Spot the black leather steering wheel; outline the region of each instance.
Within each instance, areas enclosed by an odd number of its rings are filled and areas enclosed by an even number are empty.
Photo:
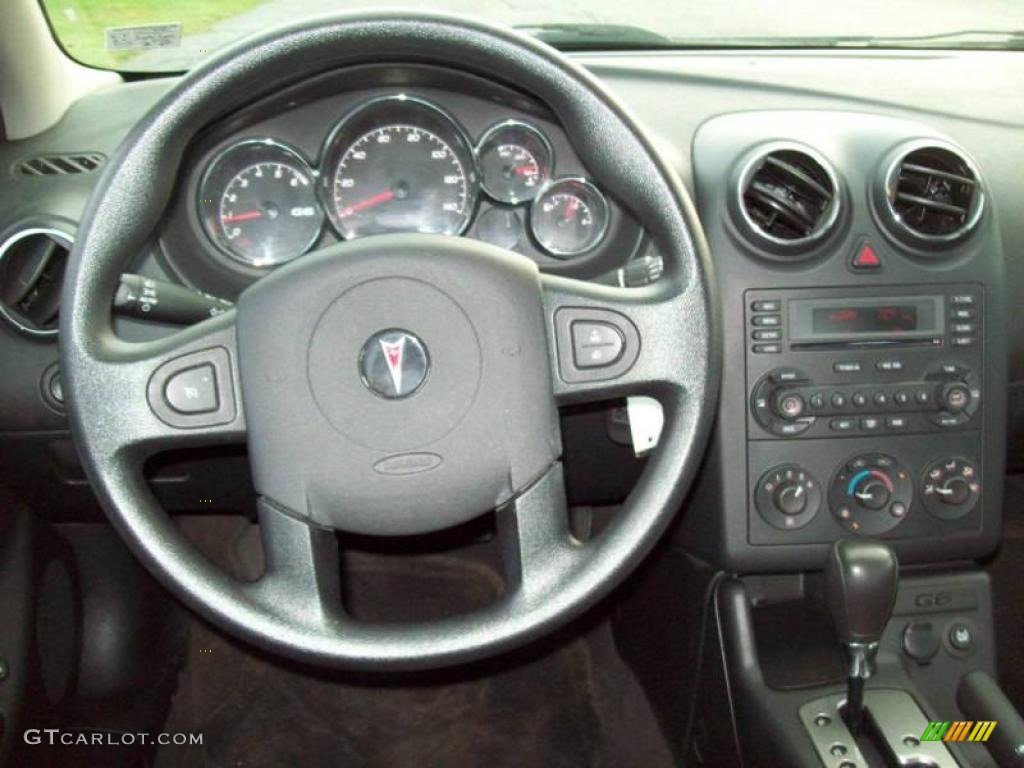
[[[679,509],[704,451],[717,395],[720,364],[711,271],[696,215],[679,180],[638,125],[589,73],[549,47],[512,31],[454,17],[401,14],[328,16],[245,41],[187,74],[136,125],[105,169],[82,220],[65,279],[60,340],[72,429],[93,486],[117,530],[148,569],[187,605],[231,633],[293,657],[345,668],[425,668],[463,662],[511,648],[566,622],[605,595],[641,561]],[[112,330],[110,305],[119,276],[161,220],[186,145],[198,131],[255,98],[320,72],[380,60],[382,55],[397,62],[422,62],[458,68],[513,85],[540,98],[571,131],[578,153],[594,175],[641,220],[667,262],[664,278],[643,289],[618,289],[541,273],[526,257],[463,238],[419,235],[380,236],[342,243],[283,266],[242,293],[237,309],[152,343],[125,343]],[[335,529],[392,536],[443,529],[495,509],[507,589],[496,602],[476,612],[421,624],[377,625],[356,621],[343,610]],[[248,443],[266,563],[263,577],[243,583],[215,567],[187,542],[155,500],[140,471],[145,457],[168,448],[243,441]],[[575,541],[568,531],[557,406],[632,395],[651,394],[662,402],[666,420],[660,444],[614,524],[592,542]],[[576,370],[568,340],[572,323],[589,320],[611,323],[627,345],[621,361],[606,369]],[[195,367],[216,378],[217,406],[205,414],[182,415],[167,408],[162,393],[169,375]]]

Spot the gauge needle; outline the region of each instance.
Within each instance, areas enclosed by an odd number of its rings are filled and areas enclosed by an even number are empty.
[[[263,216],[263,211],[254,210],[225,216],[222,217],[222,223],[231,223],[250,220],[260,218]]]
[[[514,172],[519,175],[523,175],[532,174],[537,172],[537,167],[532,164],[525,164],[513,167]]]
[[[567,220],[572,219],[575,215],[578,208],[578,200],[575,198],[570,198],[566,203],[563,210],[563,217]]]
[[[389,189],[352,204],[341,210],[339,214],[339,218],[344,218],[353,214],[384,202],[392,200],[395,195],[394,191]]]

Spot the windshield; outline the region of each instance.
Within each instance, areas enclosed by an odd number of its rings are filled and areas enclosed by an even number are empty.
[[[525,0],[434,0],[418,3],[405,1],[401,6],[468,14],[518,27],[564,50],[587,50],[740,47],[883,47],[1024,49],[1024,2],[1019,0],[785,0],[773,4],[757,0]],[[55,34],[68,54],[87,65],[133,72],[170,72],[186,70],[206,56],[244,36],[327,11],[367,8],[358,0],[41,0]]]

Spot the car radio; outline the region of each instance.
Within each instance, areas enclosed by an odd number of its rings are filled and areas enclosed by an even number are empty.
[[[749,291],[746,298],[747,378],[750,401],[749,438],[776,439],[839,437],[883,433],[919,433],[966,429],[976,422],[982,403],[982,288],[975,285],[892,288],[881,294],[878,289],[821,289]]]

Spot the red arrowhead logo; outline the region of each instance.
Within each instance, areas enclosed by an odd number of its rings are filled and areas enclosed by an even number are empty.
[[[407,340],[405,336],[401,336],[395,341],[391,342],[387,342],[382,339],[379,342],[385,357],[388,368],[394,387],[396,395],[400,395],[402,389],[403,357],[405,344]]]

